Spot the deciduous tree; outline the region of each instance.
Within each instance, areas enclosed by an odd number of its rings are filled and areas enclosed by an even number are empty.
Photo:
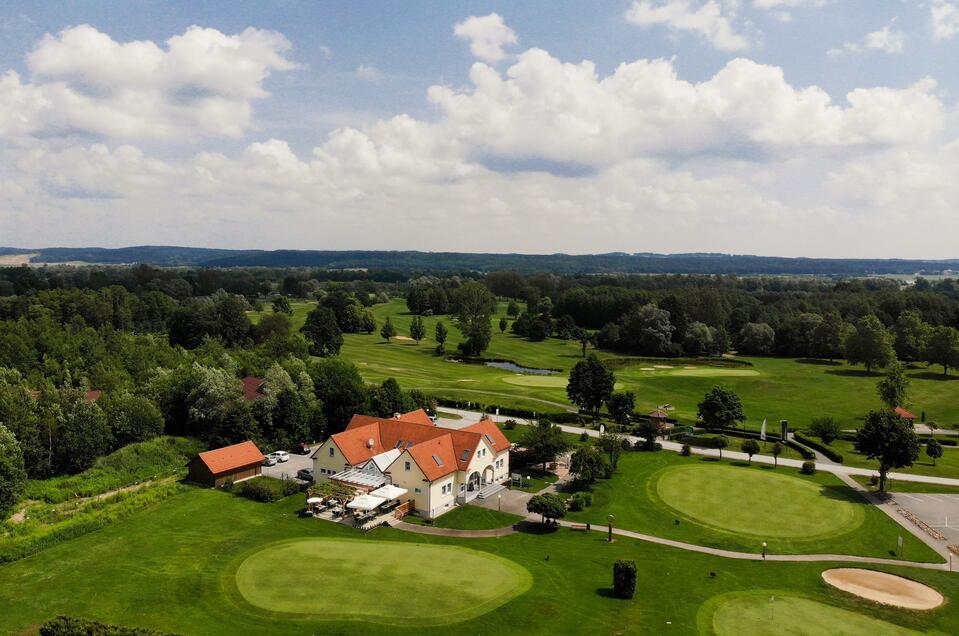
[[[317,307],[308,312],[304,326],[300,329],[310,342],[310,354],[322,357],[330,357],[338,354],[343,343],[343,335],[332,310],[326,307]]]
[[[869,458],[879,462],[879,491],[884,492],[887,473],[892,469],[911,466],[919,455],[919,441],[912,424],[889,411],[873,411],[866,416],[864,425],[858,431],[856,443],[857,450]]]
[[[723,429],[745,421],[746,419],[740,398],[733,391],[717,386],[710,390],[698,405],[698,416],[707,427]]]
[[[867,373],[871,373],[873,368],[888,366],[895,358],[895,354],[892,344],[892,337],[876,316],[870,314],[859,319],[855,324],[854,328],[847,333],[843,341],[843,352],[847,360],[852,364],[860,363],[866,366]]]
[[[598,419],[600,406],[610,398],[615,384],[615,375],[594,353],[585,360],[578,361],[571,371],[567,387],[567,395],[573,403],[592,413],[594,418]]]

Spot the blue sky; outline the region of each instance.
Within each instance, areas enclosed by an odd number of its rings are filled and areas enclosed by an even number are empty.
[[[952,240],[959,189],[946,177],[959,167],[957,136],[959,2],[948,0],[632,0],[625,2],[353,2],[6,2],[0,9],[0,192],[11,204],[0,212],[0,244],[21,246],[162,243],[239,247],[447,249],[520,252],[697,251],[833,256],[958,256]]]

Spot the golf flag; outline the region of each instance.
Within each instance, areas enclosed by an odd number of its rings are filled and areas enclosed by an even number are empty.
[[[767,421],[764,417],[761,428],[760,435],[761,440],[766,441],[766,429]]]

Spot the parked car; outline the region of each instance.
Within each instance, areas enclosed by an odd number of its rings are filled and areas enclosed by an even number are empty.
[[[269,455],[265,456],[264,460],[262,463],[263,466],[273,466],[277,464],[277,460],[273,453]]]
[[[294,452],[301,455],[307,455],[311,453],[311,448],[306,442],[302,442],[295,447]]]
[[[271,452],[270,456],[274,457],[276,461],[281,463],[289,461],[289,453],[285,451],[276,451],[272,453]]]
[[[313,470],[308,468],[304,468],[297,471],[297,478],[306,481],[314,482]]]

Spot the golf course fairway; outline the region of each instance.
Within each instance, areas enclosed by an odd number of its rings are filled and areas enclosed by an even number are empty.
[[[271,613],[330,619],[360,620],[383,623],[404,623],[414,619],[417,623],[440,624],[462,621],[488,612],[527,590],[533,581],[528,571],[514,562],[491,554],[461,547],[383,542],[309,538],[273,544],[248,556],[236,571],[236,584],[241,597],[254,607]]]

